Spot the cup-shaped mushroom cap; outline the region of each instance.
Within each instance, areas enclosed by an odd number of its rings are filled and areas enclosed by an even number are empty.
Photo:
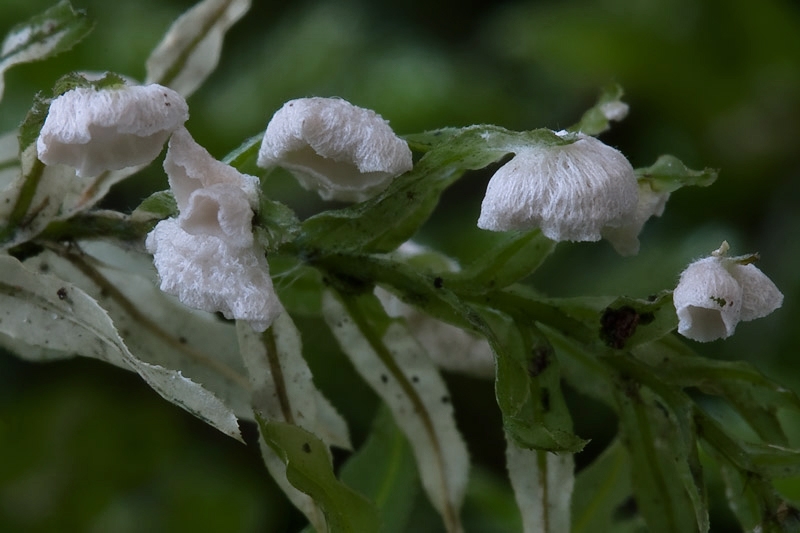
[[[685,337],[702,342],[707,342],[732,335],[740,318],[743,296],[742,286],[728,271],[723,263],[726,259],[718,257],[708,257],[690,264],[681,275],[679,282],[673,293],[673,302],[679,319],[678,332]]]
[[[239,247],[230,245],[216,236],[190,234],[183,230],[177,219],[167,219],[160,222],[146,238],[147,250],[154,255],[154,263],[161,280],[160,289],[179,298],[182,303],[190,307],[211,312],[221,312],[226,318],[249,321],[256,331],[264,331],[281,311],[282,307],[275,293],[264,254],[255,247]]]
[[[274,115],[267,127],[258,156],[258,165],[265,168],[280,166],[290,170],[304,188],[317,191],[324,200],[363,201],[383,190],[393,178],[413,168],[412,155],[407,143],[398,137],[383,118],[373,111],[355,106],[342,99],[313,97],[289,101]]]
[[[211,235],[225,239],[228,244],[241,247],[249,246],[253,243],[251,221],[258,198],[259,179],[253,176],[243,174],[234,168],[215,159],[201,146],[195,142],[185,128],[180,128],[172,136],[164,163],[165,169],[180,212],[179,220],[183,229],[189,233]]]
[[[531,146],[518,149],[515,156],[498,170],[490,180],[482,205],[478,227],[495,231],[541,229],[544,235],[556,241],[596,241],[601,239],[603,229],[624,226],[633,218],[638,204],[638,185],[632,166],[620,152],[592,137],[581,135],[579,139],[570,144],[553,146]]]
[[[188,107],[184,99],[174,90],[155,84],[144,86],[124,86],[99,90],[83,87],[68,91],[53,100],[37,141],[38,158],[47,165],[62,164],[76,168],[79,177],[95,176],[103,172],[148,163],[157,157],[170,135],[188,119]]]

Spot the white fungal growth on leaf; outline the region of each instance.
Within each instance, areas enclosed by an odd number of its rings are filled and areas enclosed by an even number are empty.
[[[713,255],[691,263],[683,272],[673,294],[673,301],[679,319],[678,332],[685,337],[702,342],[706,342],[732,336],[739,321],[747,321],[766,316],[782,305],[783,296],[771,280],[752,264],[744,264],[739,260],[721,255]]]
[[[144,86],[122,86],[98,90],[87,87],[76,88],[66,92],[53,100],[37,141],[38,158],[47,165],[62,164],[76,168],[79,177],[95,176],[103,172],[149,163],[157,157],[170,135],[188,119],[188,107],[183,97],[171,89],[155,84]]]
[[[667,202],[670,196],[669,192],[654,190],[649,182],[639,182],[639,197],[636,209],[632,216],[623,225],[616,227],[607,227],[603,229],[602,236],[611,243],[615,250],[621,255],[625,256],[636,255],[640,247],[639,236],[646,222],[652,217],[660,217],[663,213]]]
[[[638,202],[638,185],[632,166],[620,152],[589,136],[578,134],[578,139],[569,144],[552,146],[527,146],[519,148],[512,159],[498,170],[490,180],[482,205],[478,227],[495,231],[541,229],[544,235],[556,241],[599,241],[608,228],[620,228],[630,223],[635,215]]]
[[[179,217],[161,221],[147,237],[146,244],[148,251],[154,255],[154,262],[160,278],[162,291],[175,295],[187,306],[211,312],[220,312],[227,318],[248,321],[256,331],[265,331],[282,309],[273,287],[263,249],[253,239],[251,223],[258,197],[258,180],[216,160],[182,128],[172,136],[164,165],[180,211]]]
[[[258,156],[258,165],[265,168],[280,166],[289,170],[306,189],[317,191],[324,200],[363,201],[383,190],[393,178],[413,168],[412,155],[407,143],[398,137],[383,118],[373,111],[358,107],[342,99],[313,97],[289,101],[275,113],[267,127]]]

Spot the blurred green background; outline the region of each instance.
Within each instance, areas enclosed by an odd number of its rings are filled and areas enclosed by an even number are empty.
[[[670,201],[663,217],[647,223],[639,256],[620,259],[606,243],[562,246],[532,281],[551,295],[624,294],[641,297],[673,286],[683,265],[729,241],[735,254],[761,252],[760,266],[785,293],[784,307],[767,319],[740,325],[735,338],[697,347],[703,354],[724,359],[746,359],[784,385],[800,391],[800,327],[800,83],[800,3],[790,0],[738,0],[402,1],[379,3],[354,0],[347,2],[257,2],[227,37],[220,68],[189,101],[191,117],[187,127],[218,158],[261,129],[286,99],[307,96],[338,96],[381,113],[400,134],[447,126],[492,123],[515,129],[568,127],[593,103],[600,86],[614,81],[625,87],[631,115],[602,138],[625,153],[635,166],[649,166],[661,153],[672,153],[694,168],[721,168],[720,179],[711,188],[679,190]],[[298,531],[304,520],[288,507],[262,467],[256,450],[225,438],[154,395],[137,377],[89,360],[32,365],[0,353],[0,531]],[[186,0],[73,0],[97,21],[94,32],[71,52],[44,62],[16,67],[6,74],[6,95],[0,106],[0,132],[21,122],[36,90],[48,90],[59,76],[71,70],[110,70],[142,80],[145,60],[173,19],[193,3]],[[501,440],[491,384],[451,376],[458,418],[482,477],[466,507],[470,531],[505,531],[506,523],[477,521],[483,505],[504,511],[504,495]],[[466,177],[444,195],[441,206],[418,239],[439,247],[466,263],[481,253],[487,236],[474,227],[488,171]],[[375,397],[355,379],[340,355],[325,352],[331,338],[307,335],[305,341],[318,382],[352,423],[356,442],[367,432]],[[129,210],[150,192],[167,187],[157,162],[140,178],[119,184],[108,198],[109,205]],[[614,431],[614,421],[585,399],[572,396],[579,435],[594,438],[599,448]],[[278,175],[266,186],[305,216],[323,207],[318,199]],[[1,0],[0,33],[51,4],[42,0]],[[736,531],[721,504],[715,505],[714,531]],[[790,480],[782,485],[787,494],[800,500],[800,486]],[[430,512],[423,504],[418,519],[424,525]]]

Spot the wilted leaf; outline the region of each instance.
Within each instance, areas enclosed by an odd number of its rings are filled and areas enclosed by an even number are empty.
[[[145,362],[131,354],[106,311],[92,298],[76,286],[53,276],[28,270],[19,261],[9,256],[0,256],[0,270],[4,273],[0,285],[0,332],[38,348],[78,354],[99,359],[135,371],[155,390],[167,400],[176,404],[230,436],[241,440],[235,415],[218,398],[198,384],[182,376],[179,372]]]
[[[0,99],[2,99],[4,88],[4,73],[14,65],[46,59],[68,50],[83,39],[92,29],[93,24],[82,10],[75,11],[67,0],[63,0],[56,5],[22,23],[13,26],[6,36],[0,49]]]
[[[344,465],[341,472],[342,481],[373,501],[381,514],[383,526],[382,533],[405,533],[407,520],[419,490],[419,478],[411,447],[405,437],[395,424],[388,409],[383,405],[376,416],[367,441]]]
[[[251,4],[250,0],[203,0],[181,15],[171,26],[162,40],[147,60],[147,83],[156,83],[170,87],[186,98],[197,89],[217,66],[222,48],[222,41],[227,30],[249,10]]]
[[[461,530],[459,512],[467,482],[469,460],[464,442],[456,427],[449,395],[444,382],[431,361],[400,321],[390,319],[385,313],[376,297],[370,293],[355,295],[326,292],[323,298],[323,311],[325,319],[341,346],[361,375],[390,408],[397,424],[404,432],[412,446],[424,488],[434,506],[442,516],[447,529],[452,532]]]
[[[352,533],[375,532],[380,531],[380,519],[376,509],[368,500],[338,480],[334,476],[328,446],[311,433],[297,426],[288,423],[276,421],[268,421],[258,416],[258,422],[264,439],[286,466],[286,477],[293,486],[318,502],[324,513],[330,533]]]
[[[506,456],[507,468],[517,503],[520,509],[525,533],[570,533],[570,508],[573,488],[575,480],[573,454],[567,453],[557,455],[550,452],[520,448],[511,438],[507,438]]]

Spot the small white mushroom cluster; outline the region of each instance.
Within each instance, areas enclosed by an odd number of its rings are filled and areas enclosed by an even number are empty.
[[[722,246],[710,256],[691,263],[683,272],[673,294],[673,301],[679,319],[678,332],[688,338],[702,342],[707,342],[732,336],[739,321],[748,321],[763,317],[782,306],[783,296],[774,283],[753,264],[744,259],[727,257],[728,243],[723,241]]]
[[[53,100],[37,141],[38,156],[46,165],[62,164],[74,167],[78,176],[85,177],[154,161],[169,138],[169,146],[164,166],[180,212],[178,217],[161,221],[147,237],[145,246],[154,256],[154,263],[161,279],[161,290],[177,296],[186,305],[197,309],[221,313],[226,317],[248,321],[258,331],[265,330],[282,309],[273,287],[264,251],[253,239],[252,220],[257,205],[260,186],[258,178],[241,174],[234,168],[218,161],[194,141],[183,125],[188,118],[188,105],[178,93],[159,84],[143,86],[122,85],[100,90],[87,87],[70,90]]]
[[[212,312],[220,311],[225,317],[248,321],[257,332],[266,330],[282,309],[274,290],[263,248],[254,241],[251,222],[258,200],[259,182],[257,177],[242,174],[232,167],[216,160],[202,147],[195,142],[184,127],[172,134],[164,164],[180,213],[178,217],[161,221],[147,237],[146,247],[154,256],[154,263],[161,279],[160,290],[177,296],[187,306]]]

